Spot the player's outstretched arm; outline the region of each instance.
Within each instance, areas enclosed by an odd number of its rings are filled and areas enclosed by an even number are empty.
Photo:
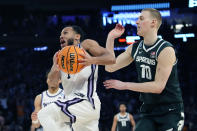
[[[111,131],[116,131],[117,123],[117,116],[115,115],[114,117],[112,126]]]
[[[87,66],[91,64],[104,65],[110,64],[114,64],[115,62],[115,58],[107,49],[100,46],[99,45],[95,40],[87,39],[85,40],[84,40],[81,44],[84,50],[86,51],[85,55],[83,54],[79,54],[85,57],[83,58],[85,59],[79,59],[79,61],[80,63],[85,65]],[[87,54],[90,53],[91,55]]]
[[[132,131],[136,130],[135,129],[135,124],[136,126],[135,121],[132,115],[130,113],[129,115],[132,127]]]
[[[120,90],[130,90],[138,92],[152,93],[161,94],[164,89],[166,85],[168,79],[171,73],[173,66],[176,61],[176,58],[174,49],[171,47],[166,47],[166,48],[162,50],[158,57],[158,62],[156,70],[155,80],[151,82],[137,83],[128,82],[124,82],[117,80],[108,80],[104,82],[104,86],[109,89],[110,88],[114,88]]]
[[[130,45],[125,52],[124,52],[117,57],[116,60],[115,64],[107,65],[105,66],[105,70],[109,72],[113,72],[126,66],[130,64],[133,60],[131,56],[132,46],[133,45]],[[117,24],[115,28],[109,32],[106,43],[106,48],[115,58],[114,47],[114,40],[119,37],[123,34],[125,30],[123,26],[119,24]]]
[[[37,95],[34,101],[34,106],[35,108],[34,113],[33,111],[31,115],[32,125],[33,127],[38,128],[40,127],[40,122],[38,120],[37,114],[41,109],[41,94],[39,95]]]

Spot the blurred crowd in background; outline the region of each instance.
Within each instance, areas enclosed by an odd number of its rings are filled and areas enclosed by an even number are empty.
[[[34,109],[34,99],[36,95],[47,89],[46,78],[46,71],[49,70],[52,64],[52,58],[54,54],[60,47],[58,41],[57,42],[47,46],[47,49],[43,51],[35,51],[33,46],[28,47],[19,44],[17,48],[10,45],[4,49],[0,50],[0,131],[26,131],[30,130],[31,122],[31,114]],[[23,36],[24,40],[26,37],[31,36],[38,38],[47,37],[45,38],[53,37],[59,39],[60,32],[64,26],[73,24],[81,26],[86,33],[86,38],[96,39],[101,46],[105,47],[105,43],[107,34],[115,25],[113,24],[102,27],[102,21],[99,14],[91,14],[90,16],[76,17],[71,17],[69,21],[61,15],[33,14],[25,14],[21,15],[16,15],[15,17],[0,15],[0,37],[12,37]],[[174,37],[175,30],[170,26],[173,26],[164,21],[159,33],[166,40],[172,43],[177,51],[178,63],[179,78],[183,96],[185,109],[185,124],[184,131],[197,131],[197,106],[194,101],[197,101],[197,77],[196,45],[197,41],[196,38],[189,38],[186,43],[181,39],[175,39]],[[137,82],[137,76],[135,68],[135,63],[132,64],[119,71],[112,73],[105,72],[104,67],[99,65],[99,74],[97,90],[99,96],[102,104],[101,107],[101,113],[99,127],[101,131],[110,131],[112,125],[113,117],[118,111],[118,105],[122,102],[127,103],[127,111],[131,113],[136,121],[138,120],[139,108],[141,104],[138,98],[140,93],[129,91],[119,91],[112,89],[108,90],[107,91],[103,85],[103,81],[109,79],[118,79],[124,81],[133,81]],[[136,32],[136,26],[126,25],[126,30],[123,36],[131,35]],[[184,26],[180,32],[180,33],[195,32],[197,29],[196,24],[191,27]],[[116,56],[125,50],[120,50],[115,52]],[[116,42],[116,46],[121,43]]]

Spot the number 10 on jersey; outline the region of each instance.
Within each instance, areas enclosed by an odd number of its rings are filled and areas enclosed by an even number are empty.
[[[141,78],[145,78],[151,80],[152,78],[151,72],[151,68],[148,66],[144,65],[140,65],[141,69],[142,67],[141,74]]]

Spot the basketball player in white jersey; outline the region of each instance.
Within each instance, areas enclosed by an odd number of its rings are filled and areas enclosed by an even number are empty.
[[[36,128],[36,131],[43,131],[42,126],[41,128],[40,123],[37,117],[37,115],[38,111],[52,103],[58,100],[58,99],[62,99],[66,96],[64,96],[64,92],[63,89],[59,88],[59,86],[60,80],[57,80],[55,84],[55,82],[52,83],[48,80],[50,79],[47,79],[48,89],[48,90],[43,91],[41,94],[37,95],[34,101],[34,105],[35,109],[31,116],[32,122],[32,127]]]
[[[53,61],[53,65],[50,72],[48,77],[51,82],[55,79],[61,76],[61,79],[65,94],[66,98],[63,100],[58,100],[57,102],[53,103],[39,111],[38,116],[40,122],[43,127],[46,131],[72,131],[70,130],[79,131],[98,131],[98,122],[100,115],[100,101],[97,95],[96,90],[96,85],[98,74],[97,76],[98,69],[97,65],[113,64],[115,61],[115,57],[108,51],[104,48],[100,46],[96,41],[88,39],[84,40],[81,44],[80,42],[83,38],[83,34],[81,28],[77,26],[67,26],[62,30],[60,38],[60,42],[62,48],[68,45],[78,46],[83,49],[87,52],[85,56],[84,54],[84,59],[78,60],[87,67],[82,70],[76,74],[68,76],[68,74],[60,71],[57,64],[57,56],[56,58],[57,52],[54,56]],[[67,123],[68,125],[64,124]]]
[[[122,103],[121,103],[119,107],[120,112],[114,116],[114,118],[113,123],[111,131],[134,131],[135,127],[135,121],[133,117],[130,113],[126,112],[126,105]]]

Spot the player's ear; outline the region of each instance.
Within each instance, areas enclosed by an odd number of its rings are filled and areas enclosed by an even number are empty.
[[[80,41],[80,39],[81,35],[79,34],[75,34],[75,40]]]
[[[61,80],[59,80],[58,82],[60,85],[61,81]]]
[[[49,83],[49,79],[47,77],[46,83],[48,84]]]
[[[151,26],[152,28],[156,26],[157,24],[157,20],[156,19],[152,19]]]

